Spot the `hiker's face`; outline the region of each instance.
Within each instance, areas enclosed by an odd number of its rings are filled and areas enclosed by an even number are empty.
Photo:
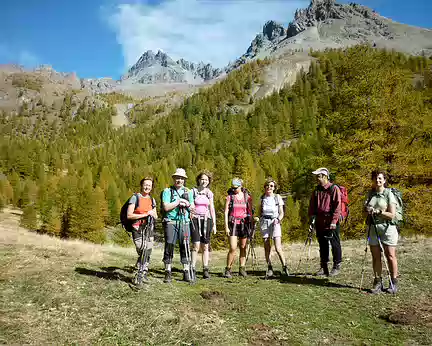
[[[206,175],[202,175],[199,180],[199,185],[203,187],[207,187],[209,184],[209,177]]]
[[[232,186],[232,188],[235,194],[239,193],[241,190],[241,186]]]
[[[271,193],[274,192],[275,188],[275,183],[273,182],[271,182],[265,185],[265,190],[267,193]]]
[[[379,173],[381,174],[376,175],[378,176],[373,180],[373,185],[375,188],[378,187],[384,187],[386,181],[383,175],[383,174]]]
[[[151,180],[145,180],[142,185],[141,188],[142,192],[148,194],[150,193],[152,189],[153,183]]]
[[[327,182],[327,176],[323,174],[318,174],[317,177],[317,181],[319,185],[324,186]]]
[[[185,180],[185,178],[183,177],[178,176],[174,176],[174,183],[175,187],[179,188],[184,186]]]

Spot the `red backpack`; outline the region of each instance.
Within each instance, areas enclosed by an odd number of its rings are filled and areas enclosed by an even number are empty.
[[[338,186],[340,190],[341,194],[341,214],[340,221],[346,220],[345,221],[345,223],[349,215],[349,200],[348,193],[347,189],[343,186],[337,185],[338,184],[333,184],[330,188],[332,192],[332,190],[334,186]]]

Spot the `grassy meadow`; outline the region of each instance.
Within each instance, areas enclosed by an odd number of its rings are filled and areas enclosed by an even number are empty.
[[[427,238],[402,238],[398,252],[400,267],[400,292],[395,296],[384,294],[375,296],[359,289],[365,245],[365,240],[343,242],[344,259],[343,270],[339,276],[328,280],[302,274],[317,271],[319,264],[317,242],[313,243],[310,261],[304,255],[299,271],[297,268],[304,244],[285,244],[285,251],[290,269],[297,274],[286,279],[279,276],[280,265],[274,259],[275,279],[263,280],[265,270],[263,249],[257,249],[258,265],[254,272],[249,265],[247,278],[241,278],[236,275],[230,281],[222,277],[226,251],[213,251],[211,261],[211,280],[199,280],[194,286],[181,281],[181,271],[174,272],[173,284],[163,284],[162,246],[157,246],[153,253],[149,284],[137,291],[131,284],[135,259],[134,249],[92,244],[79,241],[66,241],[30,232],[18,226],[18,217],[13,210],[6,210],[0,217],[0,344],[137,345],[387,345],[432,345],[432,257],[432,240]],[[364,284],[369,289],[372,280],[371,259],[368,251]],[[180,268],[176,251],[174,268]]]

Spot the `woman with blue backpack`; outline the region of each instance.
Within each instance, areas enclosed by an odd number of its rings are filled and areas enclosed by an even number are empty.
[[[382,276],[382,251],[384,254],[384,260],[389,276],[389,288],[385,291],[395,294],[398,289],[398,267],[396,255],[396,248],[398,241],[398,230],[394,220],[396,220],[396,209],[398,202],[396,197],[391,189],[387,188],[386,181],[387,180],[385,172],[379,171],[375,171],[371,173],[372,184],[372,188],[369,192],[365,205],[365,210],[367,218],[368,242],[371,250],[374,275],[373,287],[370,291],[374,294],[380,293],[384,291]]]
[[[284,216],[284,212],[283,207],[284,203],[282,197],[278,194],[275,193],[277,186],[276,182],[270,178],[264,184],[265,193],[261,197],[261,206],[260,229],[264,242],[265,256],[268,267],[266,274],[266,278],[269,278],[273,276],[273,269],[271,261],[271,239],[273,239],[274,245],[282,265],[282,273],[288,276],[289,274],[282,246],[282,236],[281,223]]]

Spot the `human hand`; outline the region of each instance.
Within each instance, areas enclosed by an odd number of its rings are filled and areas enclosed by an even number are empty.
[[[368,214],[373,214],[374,210],[374,208],[369,206],[365,208],[367,209],[366,210]]]
[[[281,221],[277,218],[275,219],[274,220],[274,224],[280,224]]]
[[[157,216],[157,215],[156,211],[152,210],[151,209],[148,213],[148,216],[150,216],[154,218],[158,217]]]
[[[330,224],[330,229],[332,230],[336,229],[336,224]]]
[[[227,227],[226,225],[225,230],[228,237],[230,235],[230,231],[228,226]]]

